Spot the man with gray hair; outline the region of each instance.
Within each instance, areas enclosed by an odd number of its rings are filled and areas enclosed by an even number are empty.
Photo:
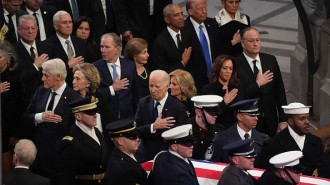
[[[24,104],[27,106],[29,102],[36,90],[42,83],[41,79],[42,75],[42,70],[41,66],[46,60],[54,58],[55,54],[54,50],[52,45],[45,42],[42,42],[36,39],[38,28],[35,17],[32,15],[26,14],[28,15],[23,15],[19,17],[18,22],[17,32],[20,37],[19,41],[14,44],[15,48],[18,54],[20,65],[22,69],[21,78],[23,89],[25,93],[26,97],[26,101]]]
[[[44,176],[50,177],[54,177],[54,168],[57,163],[57,154],[56,150],[59,143],[68,131],[74,122],[74,117],[68,103],[82,97],[78,93],[74,91],[64,82],[67,74],[64,62],[60,59],[53,59],[47,61],[42,64],[43,72],[42,70],[43,75],[42,80],[44,85],[39,87],[32,98],[30,103],[26,111],[23,116],[27,123],[27,124],[36,126],[35,127],[34,141],[38,149],[38,154],[35,162],[33,166],[36,172]]]
[[[46,178],[36,174],[30,172],[29,167],[34,161],[37,153],[37,151],[36,147],[32,141],[27,139],[22,139],[17,142],[14,149],[13,160],[15,167],[15,168],[12,172],[4,176],[3,184],[10,185],[22,184],[29,185],[50,185],[50,180]]]
[[[161,136],[162,133],[170,128],[188,123],[188,118],[185,106],[176,98],[171,96],[168,92],[170,81],[170,77],[165,71],[161,70],[154,70],[150,75],[149,81],[149,85],[150,95],[145,97],[140,100],[135,119],[137,125],[137,129],[140,135],[142,141],[139,146],[138,154],[137,159],[140,163],[153,159],[156,154],[160,151],[164,140]]]
[[[117,34],[113,33],[105,33],[101,38],[100,48],[102,56],[102,59],[97,60],[94,64],[98,70],[100,74],[101,82],[98,91],[107,96],[108,102],[110,109],[110,122],[125,118],[134,117],[140,97],[139,89],[138,80],[136,69],[134,62],[121,58],[119,58],[121,47],[121,39]]]
[[[75,36],[71,36],[73,28],[72,18],[71,18],[70,14],[65,11],[58,11],[53,17],[53,25],[56,31],[56,34],[48,38],[46,41],[53,44],[55,48],[55,57],[62,59],[65,63],[68,73],[66,81],[71,88],[72,86],[73,76],[72,69],[76,64],[80,64],[84,62],[84,59],[86,55],[87,49],[85,41]],[[85,61],[88,62],[93,62],[91,61]]]
[[[152,62],[151,63],[153,69],[160,69],[165,71],[169,73],[177,69],[188,69],[191,64],[189,62],[192,49],[191,47],[191,41],[189,33],[181,29],[184,27],[184,19],[183,12],[180,6],[172,4],[169,4],[163,9],[164,19],[168,27],[156,37],[153,48],[151,58]]]

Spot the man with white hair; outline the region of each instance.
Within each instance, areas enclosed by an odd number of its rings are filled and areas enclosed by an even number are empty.
[[[21,76],[22,74],[21,80],[24,92],[25,92],[26,100],[25,104],[27,105],[38,87],[42,84],[41,77],[42,79],[41,67],[44,62],[55,57],[55,53],[52,45],[45,42],[42,42],[36,39],[37,33],[39,28],[37,24],[34,16],[29,14],[20,16],[18,20],[17,31],[20,37],[19,41],[14,44],[15,48],[18,54],[19,60],[19,64],[22,70]]]
[[[39,87],[32,98],[30,103],[26,111],[23,116],[27,123],[27,124],[36,126],[36,130],[34,136],[34,141],[38,150],[38,154],[35,163],[34,162],[35,171],[44,176],[53,177],[54,169],[57,162],[57,154],[56,149],[58,144],[68,131],[74,122],[74,116],[68,104],[73,101],[81,97],[78,93],[72,90],[65,82],[65,78],[67,74],[64,62],[60,59],[53,59],[47,61],[42,64],[43,72],[42,70],[43,75],[42,80],[44,85]]]
[[[86,55],[87,49],[85,41],[75,36],[71,36],[73,28],[73,23],[70,14],[65,11],[58,11],[53,17],[53,25],[56,31],[56,34],[48,38],[46,41],[53,44],[55,48],[55,57],[62,59],[65,63],[68,73],[66,81],[71,88],[72,86],[73,77],[72,68],[77,64],[83,63]],[[92,62],[91,60],[86,62]]]
[[[149,85],[150,95],[145,97],[140,100],[137,111],[135,117],[138,132],[142,141],[139,147],[139,151],[137,159],[140,163],[145,161],[152,160],[155,155],[160,151],[164,140],[161,136],[162,133],[170,128],[180,125],[188,123],[188,120],[185,106],[176,98],[171,96],[168,92],[169,85],[170,81],[170,77],[165,71],[161,70],[154,70],[150,75],[149,81]]]
[[[322,142],[320,138],[310,133],[309,112],[310,106],[306,106],[301,103],[291,103],[286,106],[281,106],[288,117],[287,122],[288,126],[278,134],[265,143],[263,148],[261,152],[261,160],[260,167],[265,169],[270,167],[269,159],[273,156],[282,152],[295,150],[302,151],[303,156],[299,162],[306,168],[303,174],[311,176],[316,168],[318,164],[318,160],[323,153],[323,147]]]
[[[29,167],[33,162],[35,159],[37,152],[36,146],[34,144],[31,140],[25,139],[20,139],[16,144],[14,150],[13,158],[13,162],[15,166],[15,169],[10,173],[4,176],[3,184],[10,185],[22,184],[29,185],[50,185],[50,180],[46,178],[36,174],[30,172]]]

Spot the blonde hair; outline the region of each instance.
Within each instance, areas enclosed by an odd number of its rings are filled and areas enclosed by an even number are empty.
[[[86,80],[90,85],[88,89],[89,91],[89,93],[95,93],[100,84],[100,77],[99,73],[97,69],[93,64],[87,63],[81,63],[83,64],[78,64],[73,67],[73,73],[77,72],[75,71],[80,71],[83,73]]]
[[[192,98],[192,97],[197,95],[197,91],[196,89],[194,80],[191,74],[184,70],[178,69],[170,73],[170,78],[173,76],[175,76],[180,87],[182,94],[182,100],[185,101],[188,99]]]

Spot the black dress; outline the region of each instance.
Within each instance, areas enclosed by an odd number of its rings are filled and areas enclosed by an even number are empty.
[[[191,101],[192,100],[188,98],[186,101],[181,101],[181,104],[182,102],[185,106],[188,113],[189,111],[188,118],[192,118],[195,117],[195,110],[194,103]]]
[[[216,122],[216,124],[220,124],[223,125],[226,129],[230,127],[236,123],[236,118],[234,110],[230,108],[230,105],[236,102],[240,99],[240,94],[238,91],[238,94],[234,100],[230,103],[227,106],[223,100],[219,105],[220,111],[220,112],[218,115]],[[221,83],[217,82],[213,83],[212,83],[205,86],[204,87],[202,91],[202,94],[207,95],[218,95],[222,97],[226,94],[226,90],[223,89],[223,85]],[[228,85],[228,92],[235,88],[238,88],[231,85]]]
[[[142,74],[139,75],[138,73],[139,78],[138,79],[139,86],[140,88],[140,92],[141,98],[146,96],[150,94],[149,89],[149,81],[150,71],[145,67],[144,66],[145,70]]]
[[[25,109],[24,105],[25,95],[22,87],[20,81],[20,68],[9,72],[8,68],[7,68],[1,75],[1,82],[6,82],[6,81],[10,83],[10,87],[8,91],[1,93],[1,112],[2,116],[1,118],[3,138],[2,144],[3,148],[3,152],[9,151],[7,147],[10,136],[15,136],[20,137],[23,130],[22,125],[21,117]]]

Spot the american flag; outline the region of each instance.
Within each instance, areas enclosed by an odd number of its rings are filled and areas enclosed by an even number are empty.
[[[217,185],[217,183],[220,177],[222,170],[229,164],[221,163],[217,163],[206,161],[190,159],[194,166],[198,179],[200,185]],[[330,185],[330,180],[326,179],[302,175],[300,179],[302,181],[297,185]],[[252,169],[254,170],[249,170],[248,172],[257,179],[260,177],[265,170],[261,169]],[[153,162],[154,161],[151,161],[141,164],[144,169],[148,172],[150,172],[152,168]]]

